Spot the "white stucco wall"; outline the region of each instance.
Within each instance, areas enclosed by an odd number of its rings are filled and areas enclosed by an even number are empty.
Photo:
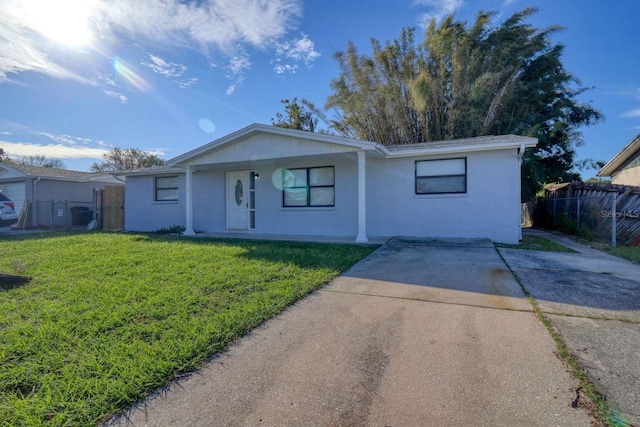
[[[357,176],[355,154],[343,155],[330,161],[320,159],[316,160],[258,163],[226,169],[201,170],[193,173],[193,195],[194,229],[199,232],[222,232],[226,230],[226,206],[225,187],[226,171],[254,170],[261,177],[256,180],[256,221],[254,233],[269,234],[287,234],[349,236],[357,234]],[[131,176],[127,178],[126,190],[125,229],[135,231],[152,231],[176,224],[185,226],[185,175],[180,175],[178,202],[154,202],[154,176]],[[335,207],[323,208],[282,208],[282,192],[278,185],[281,178],[273,178],[280,168],[318,167],[319,166],[334,166],[335,174]]]
[[[473,153],[462,156],[387,159],[367,157],[367,235],[372,236],[476,237],[489,238],[497,242],[517,243],[520,230],[520,170],[515,149]],[[226,172],[230,170],[253,170],[261,176],[256,182],[256,225],[254,233],[342,236],[356,236],[358,230],[357,191],[357,160],[354,152],[326,157],[297,160],[249,163],[229,169],[200,170],[193,174],[194,196],[194,230],[205,232],[222,232],[226,230],[225,182]],[[154,202],[154,177],[128,177],[126,187],[126,230],[151,231],[176,224],[185,225],[185,200],[184,175],[180,175],[179,201],[172,203]],[[279,179],[272,180],[273,174],[280,168],[335,166],[335,208],[283,208]],[[467,157],[467,194],[415,195],[415,161],[442,158]]]
[[[411,236],[489,238],[496,242],[518,243],[520,228],[520,171],[515,149],[472,153],[452,156],[391,159],[369,159],[367,171],[367,233],[371,236]],[[442,158],[467,158],[467,194],[416,195],[414,187],[415,161]]]
[[[169,227],[173,225],[185,225],[185,183],[184,174],[179,174],[179,198],[178,202],[155,202],[154,176],[131,176],[127,177],[125,187],[125,229],[132,231],[154,231],[164,227]]]

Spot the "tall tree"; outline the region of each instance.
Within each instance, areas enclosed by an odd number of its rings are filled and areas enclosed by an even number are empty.
[[[2,163],[11,164],[15,162],[9,157],[9,156],[7,152],[2,148],[0,148],[0,162]]]
[[[49,158],[44,155],[40,154],[35,154],[37,155],[21,156],[16,158],[15,163],[27,165],[38,166],[49,168],[66,169],[66,165],[62,160],[55,158]]]
[[[523,166],[523,199],[531,199],[543,183],[575,179],[579,176],[573,171],[576,147],[583,143],[579,127],[596,123],[602,115],[590,105],[581,103],[578,98],[585,90],[576,78],[564,68],[561,59],[563,47],[551,42],[551,36],[560,29],[553,27],[538,30],[524,21],[537,11],[529,8],[515,14],[496,27],[491,25],[495,13],[480,12],[472,26],[448,16],[437,26],[433,20],[427,29],[423,43],[416,43],[414,29],[404,29],[399,38],[382,46],[376,39],[372,40],[373,53],[369,56],[360,54],[353,43],[349,43],[346,51],[334,54],[341,72],[331,83],[333,94],[329,96],[325,108],[335,112],[335,117],[329,119],[321,112],[331,129],[345,136],[354,137],[390,145],[487,135],[514,134],[539,138],[539,145],[525,155]]]
[[[273,126],[292,129],[303,130],[311,132],[314,132],[316,128],[317,122],[313,112],[306,109],[306,103],[304,99],[301,104],[299,104],[297,98],[293,98],[293,100],[285,99],[281,100],[281,102],[284,106],[284,114],[280,112],[276,113],[276,118],[271,119]]]
[[[98,172],[110,172],[126,170],[137,170],[166,165],[165,161],[154,154],[135,148],[123,149],[119,147],[115,147],[107,153],[103,155],[104,161],[100,163],[92,163],[90,170]]]

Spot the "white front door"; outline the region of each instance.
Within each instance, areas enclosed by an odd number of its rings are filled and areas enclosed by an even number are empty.
[[[241,171],[239,172],[227,172],[227,179],[226,203],[227,209],[227,229],[246,230],[249,228],[249,203],[250,193],[249,185],[250,171]]]

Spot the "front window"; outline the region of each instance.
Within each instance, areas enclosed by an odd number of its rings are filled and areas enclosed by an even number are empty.
[[[335,204],[335,175],[334,166],[322,167],[291,169],[285,169],[283,172],[283,207],[333,207]]]
[[[168,176],[166,177],[155,177],[155,201],[178,201],[178,176]]]
[[[415,165],[415,190],[416,194],[435,194],[458,193],[466,193],[467,189],[466,180],[466,158],[459,158],[455,159],[417,161]]]

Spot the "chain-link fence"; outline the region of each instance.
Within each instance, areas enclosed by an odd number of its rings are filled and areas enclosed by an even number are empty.
[[[640,187],[607,183],[573,182],[547,186],[544,199],[539,199],[535,204],[532,215],[534,226],[559,230],[566,233],[578,235],[594,241],[599,241],[609,243],[613,246],[617,244],[636,246],[640,244]],[[523,209],[523,222],[527,219],[527,213],[531,213],[531,205],[524,204]]]
[[[608,196],[602,197],[576,198],[552,198],[538,200],[534,214],[534,224],[543,228],[555,229],[570,234],[581,236],[589,240],[605,242],[615,245],[617,231],[616,230],[617,221],[613,221],[620,215],[615,208],[615,198]]]
[[[90,221],[95,218],[94,206],[94,201],[58,201],[52,200],[50,201],[37,201],[35,208],[35,223],[37,227],[68,230],[74,228],[85,228]]]

